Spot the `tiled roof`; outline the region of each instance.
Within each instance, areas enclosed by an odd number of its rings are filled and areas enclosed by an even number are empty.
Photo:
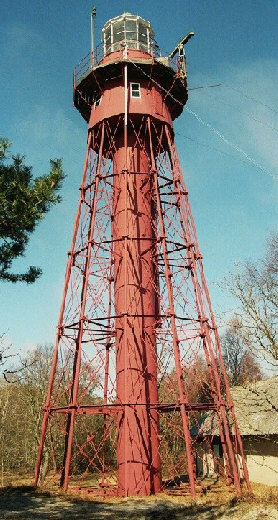
[[[278,435],[278,375],[267,379],[246,385],[245,387],[239,386],[231,388],[231,392],[234,400],[236,417],[240,431],[242,435]],[[218,425],[215,415],[208,412],[202,426],[203,435],[219,435]],[[230,421],[232,427],[232,418]]]

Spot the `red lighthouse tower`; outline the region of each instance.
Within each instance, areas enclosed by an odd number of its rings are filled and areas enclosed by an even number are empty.
[[[60,484],[66,489],[71,485],[87,487],[97,493],[125,495],[146,495],[158,492],[169,484],[186,489],[194,496],[200,487],[199,479],[219,478],[240,491],[242,478],[249,482],[239,433],[206,283],[193,219],[174,141],[173,120],[181,114],[188,97],[184,46],[193,33],[183,39],[169,57],[160,57],[150,22],[126,12],[106,22],[103,31],[103,44],[81,61],[74,74],[74,104],[88,124],[88,144],[71,247],[69,252],[58,329],[42,426],[42,432],[36,468],[36,480],[60,477]]]

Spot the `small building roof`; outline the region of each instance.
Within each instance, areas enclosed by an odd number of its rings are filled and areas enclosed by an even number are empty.
[[[255,435],[278,434],[278,375],[270,378],[249,384],[245,387],[240,386],[231,388],[231,390],[235,405],[235,412],[239,427],[242,435]]]
[[[238,425],[242,436],[278,435],[278,375],[270,378],[248,384],[245,387],[241,386],[232,387],[231,390],[235,406],[235,412]],[[209,435],[218,436],[219,432],[216,415],[212,412],[208,412],[202,424],[202,435]],[[232,427],[232,419],[230,416],[230,423]]]

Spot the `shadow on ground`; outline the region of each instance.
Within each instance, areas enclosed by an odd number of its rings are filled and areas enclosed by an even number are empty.
[[[224,516],[228,515],[228,509],[232,510],[234,506],[223,506],[185,505],[174,504],[169,501],[160,499],[151,502],[147,500],[126,500],[116,503],[107,503],[96,501],[86,501],[76,500],[61,496],[54,496],[46,492],[38,491],[31,487],[22,486],[13,488],[9,487],[1,489],[0,504],[0,520],[63,520],[67,519],[74,520],[179,520],[187,519],[194,520],[205,520],[220,519]]]

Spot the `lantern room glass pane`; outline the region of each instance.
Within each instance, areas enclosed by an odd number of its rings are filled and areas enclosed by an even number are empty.
[[[109,44],[111,41],[111,25],[107,30],[106,28],[105,34],[105,38],[106,44]]]
[[[113,42],[118,42],[124,40],[124,21],[120,21],[122,22],[117,22],[113,24]]]
[[[132,31],[136,33],[137,29],[136,24],[136,20],[132,20],[126,19],[125,21],[125,25],[126,31]]]
[[[144,25],[139,21],[138,28],[138,38],[140,42],[146,43],[148,42],[147,27]]]
[[[137,40],[137,33],[135,32],[128,32],[127,30],[126,35],[126,39],[129,40]]]
[[[105,50],[106,53],[110,53],[111,51],[111,25],[109,25],[109,27],[105,30],[104,34],[104,38]]]

